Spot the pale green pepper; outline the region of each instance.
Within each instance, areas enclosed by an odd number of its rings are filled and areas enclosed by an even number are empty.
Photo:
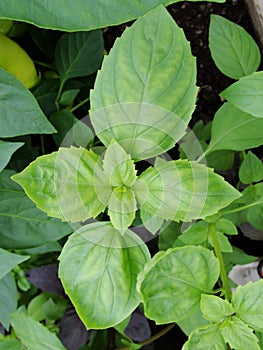
[[[31,88],[37,84],[40,79],[37,73],[34,63],[24,49],[22,48],[15,42],[0,32],[0,66],[8,71],[12,74],[24,84],[27,88]]]

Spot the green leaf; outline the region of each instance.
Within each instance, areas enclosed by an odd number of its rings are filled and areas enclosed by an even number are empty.
[[[239,170],[239,177],[242,183],[247,184],[251,184],[254,182],[258,182],[262,180],[263,178],[263,166],[262,162],[255,154],[250,151],[249,151],[243,161]]]
[[[61,299],[61,301],[56,302],[51,298],[49,298],[43,305],[43,311],[44,317],[46,320],[50,320],[52,321],[56,320],[60,320],[65,313],[65,312],[68,307],[68,303],[65,299]]]
[[[94,139],[94,135],[92,131],[89,126],[85,122],[85,120],[78,120],[71,111],[64,109],[66,110],[60,110],[52,114],[50,118],[51,122],[57,130],[57,133],[52,135],[55,142],[57,146],[68,147],[72,146],[74,144],[81,147],[86,148],[89,143]]]
[[[214,214],[240,196],[241,195],[220,176],[214,173],[213,170],[195,162],[190,162],[186,160],[178,160],[176,161],[163,162],[158,166],[149,168],[140,175],[133,188],[137,199],[143,209],[154,215],[167,219],[178,221],[190,221],[194,219],[204,218],[207,216]]]
[[[181,231],[181,225],[178,223],[173,221],[169,223],[166,228],[164,228],[158,237],[158,244],[159,250],[166,250],[169,248],[175,247],[177,238],[180,235]]]
[[[134,163],[130,156],[124,150],[117,142],[112,142],[106,150],[103,162],[103,169],[106,176],[111,186],[115,187],[122,186],[126,186],[131,187],[135,182],[137,177]]]
[[[202,326],[209,324],[209,323],[203,316],[200,307],[198,307],[195,313],[191,314],[187,319],[177,322],[178,325],[184,333],[188,336],[189,336],[191,332]]]
[[[238,79],[254,72],[258,69],[261,58],[260,51],[257,45],[251,36],[240,26],[218,15],[211,15],[211,18],[209,32],[209,46],[213,60],[220,71],[229,77],[234,79]]]
[[[36,208],[35,204],[30,200],[18,185],[11,181],[10,176],[15,172],[4,170],[0,175],[0,190],[1,194],[0,199],[0,235],[1,247],[6,248],[18,249],[34,247],[43,245],[49,242],[53,242],[63,237],[72,232],[72,228],[68,224],[63,223],[59,220],[47,217],[43,212]]]
[[[23,145],[25,144],[22,142],[9,142],[1,141],[0,139],[0,172],[3,170],[10,160],[13,153]]]
[[[145,226],[147,230],[153,234],[157,233],[157,232],[162,226],[164,222],[164,220],[145,211],[146,210],[141,209],[140,212],[140,217],[144,226]]]
[[[257,336],[259,340],[259,344],[261,347],[262,349],[263,345],[263,332],[256,332],[256,336]]]
[[[191,333],[189,338],[187,342],[186,342],[181,350],[226,350],[227,346],[222,336],[220,326],[219,324],[215,324],[211,325],[207,325],[199,328],[195,330]]]
[[[253,206],[245,210],[245,216],[248,222],[254,227],[259,230],[262,230],[263,220],[263,183],[259,183],[259,184],[248,186],[243,192],[243,197],[247,196],[248,199],[246,204],[248,204],[259,203],[255,206]]]
[[[121,189],[116,188],[111,194],[109,199],[108,208],[108,215],[110,216],[111,222],[115,228],[120,229],[125,229],[129,227],[132,223],[135,218],[136,209],[137,209],[136,201],[134,193],[131,189],[127,188]],[[124,230],[124,234],[125,232],[127,230]]]
[[[33,88],[32,91],[39,104],[39,105],[46,115],[48,116],[55,112],[57,109],[56,102],[58,94],[59,87],[60,85],[60,81],[58,78],[54,79],[55,78],[48,78],[50,79],[45,79],[40,82],[40,84]]]
[[[93,151],[82,148],[70,147],[72,148],[60,148],[58,152],[43,156],[38,158],[19,174],[13,176],[12,179],[20,184],[25,190],[30,199],[34,201],[39,208],[44,211],[50,216],[73,222],[82,221],[92,217],[95,217],[104,210],[111,192],[110,186],[105,182],[102,167],[102,161]]]
[[[255,350],[259,350],[261,349],[258,344],[258,340],[256,336],[253,332],[253,329],[249,328],[245,323],[238,318],[233,316],[231,321],[230,319],[222,329],[222,334],[225,341],[229,344],[232,349],[237,350],[248,350],[246,349]]]
[[[143,271],[139,275],[137,287],[141,294],[144,305],[146,316],[159,324],[175,322],[185,319],[195,312],[200,302],[201,294],[212,292],[213,287],[217,280],[219,275],[219,265],[217,260],[211,251],[201,247],[189,246],[185,247],[168,249],[166,252],[158,252],[151,261],[147,263]]]
[[[56,0],[56,2],[49,3],[49,7],[41,6],[41,2],[36,2],[32,0],[24,0],[22,7],[20,0],[10,0],[8,4],[4,2],[1,6],[1,17],[14,19],[31,23],[41,27],[55,29],[70,31],[90,30],[95,28],[104,27],[111,25],[115,25],[132,20],[142,15],[152,8],[161,3],[168,5],[179,0],[148,0],[143,2],[136,0],[128,3],[121,0],[110,0],[106,7],[104,2],[92,3],[82,0],[77,0],[73,3],[69,0]],[[222,3],[226,0],[213,0],[215,2]],[[189,0],[195,2],[201,0]]]
[[[263,118],[259,118],[246,113],[236,108],[231,103],[225,103],[216,113],[212,125],[212,131],[210,143],[208,147],[209,153],[210,153],[216,150],[233,150],[238,151],[247,149],[257,147],[263,144],[262,134],[263,124]]]
[[[47,294],[41,293],[42,294],[38,295],[31,300],[28,305],[27,311],[27,315],[36,321],[40,321],[44,320],[43,307],[44,303],[49,299],[49,296]]]
[[[67,90],[62,93],[59,101],[62,105],[66,106],[74,102],[74,100],[77,96],[80,91],[80,89],[69,89],[71,90]]]
[[[10,316],[10,320],[16,334],[26,348],[28,350],[64,350],[66,349],[62,344],[55,334],[50,331],[45,327],[38,322],[27,316],[17,311]]]
[[[206,319],[213,323],[219,322],[223,322],[226,318],[228,316],[232,316],[230,315],[234,314],[234,310],[231,304],[226,300],[224,300],[216,296],[203,294],[201,297],[201,305],[200,303],[201,309],[203,314]]]
[[[101,29],[96,31],[69,33],[65,33],[57,42],[55,53],[55,61],[62,82],[64,82],[71,78],[86,76],[95,72],[100,66],[103,56],[103,51],[104,47]]]
[[[226,89],[220,95],[226,99],[237,108],[243,111],[256,117],[263,118],[262,104],[263,96],[263,70],[242,78],[237,82],[231,85]]]
[[[140,297],[136,289],[136,282],[138,273],[142,270],[145,264],[150,258],[148,250],[139,237],[129,230],[122,236],[118,230],[113,227],[110,223],[104,222],[97,222],[85,226],[80,229],[70,237],[63,249],[60,257],[59,274],[66,292],[69,296],[81,319],[88,329],[98,329],[111,327],[119,323],[127,317],[138,305],[140,301]]]
[[[35,99],[28,89],[17,79],[13,75],[1,68],[0,69],[0,93],[1,97],[0,112],[0,122],[1,126],[0,133],[0,137],[10,137],[28,134],[43,134],[45,133],[50,134],[56,132],[56,131],[46,118]]]
[[[23,350],[23,347],[20,341],[16,339],[7,339],[5,340],[0,342],[0,350]]]
[[[228,219],[222,218],[217,221],[216,220],[215,226],[216,224],[216,230],[225,234],[230,235],[237,235],[238,233],[237,229],[234,223]]]
[[[24,256],[12,253],[0,248],[0,259],[1,263],[0,268],[0,280],[8,273],[17,265],[21,263],[29,258],[29,256]]]
[[[15,280],[11,273],[11,272],[7,274],[0,280],[0,322],[2,323],[6,330],[8,330],[10,325],[9,320],[9,314],[15,311],[16,310],[17,302],[17,292]]]
[[[91,93],[91,120],[98,136],[107,147],[114,138],[134,159],[145,159],[160,154],[169,149],[182,137],[195,107],[197,89],[195,85],[196,77],[195,60],[191,53],[190,46],[182,30],[162,6],[159,6],[137,20],[131,27],[126,29],[121,38],[116,41],[110,53],[104,60],[101,71],[98,73],[94,89]]]
[[[202,245],[208,238],[208,224],[204,221],[199,221],[195,223],[189,228],[181,235],[180,234],[179,240],[188,245]]]
[[[226,267],[228,265],[235,265],[240,264],[238,265],[248,264],[257,260],[257,257],[251,256],[244,253],[243,250],[233,247],[233,252],[229,253],[224,253],[223,256]]]
[[[207,166],[213,168],[218,171],[222,172],[232,168],[235,158],[235,152],[226,150],[220,150],[211,153],[206,156],[206,160]],[[55,133],[54,136],[56,135]]]
[[[263,291],[263,280],[260,280],[254,283],[250,282],[243,286],[238,286],[236,290],[233,294],[232,300],[232,304],[235,310],[236,315],[239,317],[252,328],[258,331],[263,331],[263,305],[261,299]]]
[[[216,231],[218,232],[216,232],[218,243],[219,241],[220,248],[222,252],[229,253],[233,251],[232,246],[229,241],[227,237],[221,232]],[[214,247],[213,241],[210,235],[209,238],[209,242],[212,247]]]

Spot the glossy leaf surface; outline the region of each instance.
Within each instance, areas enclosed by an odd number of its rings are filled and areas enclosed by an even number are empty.
[[[233,294],[232,303],[235,310],[236,315],[239,317],[252,328],[259,331],[263,331],[263,306],[261,300],[262,295],[263,291],[263,280],[260,280],[254,283],[250,282],[243,286],[239,286]]]
[[[3,170],[8,163],[13,153],[23,145],[25,143],[17,142],[9,142],[1,141],[0,139],[0,172]]]
[[[126,318],[138,305],[140,301],[140,297],[136,289],[136,282],[138,273],[142,270],[145,264],[150,257],[147,248],[139,238],[139,237],[127,229],[123,237],[110,223],[96,222],[83,227],[71,236],[62,251],[60,258],[59,274],[66,292],[69,296],[81,319],[88,329],[94,329],[107,328],[116,325]]]
[[[55,133],[56,131],[46,118],[35,99],[28,89],[17,79],[13,75],[1,68],[0,69],[0,102],[1,100],[0,109],[0,122],[1,126],[0,133],[0,137],[10,137],[28,134],[42,134],[46,133],[48,134]]]
[[[35,321],[31,318],[19,312],[14,312],[10,317],[11,324],[14,329],[16,334],[21,341],[24,346],[29,350],[44,350],[48,349],[53,350],[64,350],[66,349],[59,340],[54,333],[50,331],[40,323]]]
[[[94,89],[91,94],[91,114],[92,123],[100,139],[107,145],[114,139],[118,141],[127,152],[131,154],[132,158],[145,159],[162,153],[172,147],[182,137],[195,106],[197,89],[195,85],[196,75],[195,60],[191,53],[190,46],[185,37],[183,32],[164,8],[159,6],[136,21],[131,27],[126,29],[121,38],[116,41],[110,53],[104,60],[102,68],[97,77]]]
[[[195,162],[190,162],[186,160],[178,160],[176,161],[164,162],[159,166],[149,168],[143,173],[140,176],[134,187],[136,197],[142,208],[150,213],[163,218],[178,221],[190,221],[194,219],[203,218],[216,212],[230,203],[241,195],[235,189],[225,182],[223,178],[213,172],[213,170],[206,167]]]
[[[219,275],[219,265],[217,260],[211,251],[201,247],[188,246],[186,247],[169,249],[165,252],[160,252],[154,256],[154,258],[146,264],[144,271],[139,275],[138,282],[138,290],[140,290],[145,309],[145,313],[147,317],[154,320],[158,324],[176,322],[185,319],[195,312],[200,302],[201,294],[206,293],[211,293]]]
[[[212,57],[215,63],[222,73],[233,79],[237,79],[255,72],[257,70],[260,63],[260,51],[257,45],[251,36],[240,26],[218,15],[211,15],[211,18],[209,32],[209,47],[211,51]]]
[[[110,187],[103,181],[104,177],[102,167],[102,163],[98,155],[91,151],[81,148],[72,147],[70,148],[60,148],[58,152],[43,156],[38,158],[19,174],[13,176],[13,179],[21,185],[25,190],[27,194],[37,205],[42,210],[46,212],[50,216],[73,222],[79,221],[83,221],[91,217],[95,217],[104,210],[108,200],[110,192]]]
[[[17,306],[17,292],[16,283],[14,277],[13,277],[11,272],[7,274],[0,280],[0,321],[7,330],[9,329],[9,314],[15,311]]]
[[[0,279],[2,278],[9,272],[17,265],[21,263],[29,258],[29,256],[24,256],[12,253],[0,248],[0,259],[1,263],[0,268]]]
[[[166,6],[179,0],[148,0],[142,3],[140,0],[133,1],[129,3],[125,3],[121,0],[110,0],[106,5],[104,1],[99,1],[95,4],[82,0],[77,0],[73,3],[69,0],[66,1],[60,0],[44,3],[39,0],[25,0],[22,7],[19,0],[11,0],[8,4],[4,2],[1,5],[1,17],[8,18],[29,22],[41,27],[72,31],[89,30],[129,21],[138,17],[157,5],[161,3]],[[225,0],[214,0],[214,2],[222,3]],[[194,2],[200,0],[189,0]]]
[[[263,128],[263,118],[256,117],[246,113],[236,108],[231,103],[226,103],[216,112],[212,125],[211,138],[209,148],[209,153],[210,153],[216,150],[242,150],[257,147],[263,144],[262,132]]]
[[[63,223],[59,220],[51,218],[37,208],[34,203],[30,200],[18,185],[11,181],[10,176],[13,172],[5,170],[0,175],[0,188],[1,192],[0,203],[0,233],[1,247],[6,248],[17,249],[34,247],[43,245],[49,242],[54,242],[72,232],[71,228],[68,224]]]
[[[263,118],[262,104],[263,100],[263,70],[242,78],[237,82],[231,85],[225,90],[220,94],[237,108],[256,117]]]
[[[96,72],[100,65],[103,57],[103,51],[104,47],[102,33],[99,29],[98,31],[85,32],[67,33],[62,36],[57,43],[55,53],[55,61],[62,83],[71,78],[85,76],[86,76]]]

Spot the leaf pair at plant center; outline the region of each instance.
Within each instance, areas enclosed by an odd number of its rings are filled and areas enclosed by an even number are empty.
[[[202,218],[215,213],[220,209],[224,207],[240,196],[238,192],[224,181],[221,177],[208,168],[195,162],[190,162],[186,160],[171,161],[157,160],[155,167],[150,167],[137,178],[134,162],[131,158],[117,142],[112,141],[102,158],[91,150],[80,148],[60,148],[59,151],[39,158],[32,163],[22,172],[12,177],[17,182],[24,187],[27,194],[37,205],[41,209],[51,216],[72,222],[84,221],[92,217],[95,218],[107,208],[113,226],[119,229],[125,229],[131,225],[135,217],[138,204],[143,211],[150,213],[150,217],[156,216],[168,220],[190,220]]]
[[[113,142],[107,150],[103,159],[91,150],[73,147],[69,148],[62,148],[52,154],[40,157],[32,163],[21,173],[14,176],[12,178],[24,187],[29,197],[36,203],[38,207],[49,215],[70,222],[84,221],[92,217],[95,218],[108,207],[110,217],[117,228],[127,228],[131,223],[135,215],[136,207],[135,197],[131,187],[136,180],[136,173],[133,162],[130,157],[116,142]]]

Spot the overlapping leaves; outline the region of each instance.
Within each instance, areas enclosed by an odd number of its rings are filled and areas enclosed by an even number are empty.
[[[263,288],[263,282],[260,280],[254,283],[251,282],[243,286],[239,286],[233,296],[231,303],[216,296],[208,295],[202,295],[201,300],[201,309],[204,316],[212,324],[199,327],[190,334],[189,339],[184,345],[183,350],[210,349],[225,350],[228,343],[232,349],[239,350],[244,350],[248,349],[256,350],[260,350],[257,338],[252,329],[255,329],[262,332],[262,325],[263,309],[260,300]]]
[[[129,230],[126,231],[124,236],[108,222],[98,222],[84,226],[72,235],[64,247],[60,259],[59,274],[66,292],[70,297],[80,317],[88,329],[97,329],[110,327],[116,325],[129,316],[132,311],[137,307],[140,301],[140,297],[136,289],[137,276],[144,266],[150,257],[149,253],[147,248],[136,234]]]
[[[55,29],[71,31],[88,30],[104,27],[129,21],[142,15],[159,4],[168,5],[179,0],[154,0],[142,2],[138,0],[130,2],[123,2],[123,0],[110,0],[109,2],[99,1],[95,3],[89,2],[85,0],[78,0],[73,3],[71,0],[57,0],[54,2],[49,2],[47,6],[43,6],[42,0],[24,0],[22,6],[20,0],[11,0],[8,2],[3,2],[0,7],[1,11],[1,17],[14,19],[31,23],[41,27]],[[226,0],[212,0],[215,2],[221,3]],[[199,0],[190,0],[193,1],[201,1]]]
[[[195,312],[200,302],[201,294],[211,292],[219,276],[219,265],[217,260],[211,251],[201,247],[188,246],[181,248],[172,248],[165,252],[160,252],[146,265],[144,270],[140,275],[138,279],[138,286],[144,303],[146,316],[155,320],[157,324],[176,322],[185,319]]]
[[[137,207],[136,200],[142,209],[153,216],[176,221],[203,218],[216,212],[227,205],[240,196],[240,193],[233,188],[211,169],[197,163],[185,160],[171,161],[162,161],[159,165],[149,168],[137,178],[134,164],[131,158],[118,143],[113,142],[107,150],[103,160],[95,153],[82,148],[60,148],[59,151],[39,158],[21,173],[11,177],[25,188],[27,194],[39,207],[51,216],[73,222],[86,220],[92,217],[95,218],[108,207],[108,213],[114,226],[120,229],[129,227],[134,219]]]

